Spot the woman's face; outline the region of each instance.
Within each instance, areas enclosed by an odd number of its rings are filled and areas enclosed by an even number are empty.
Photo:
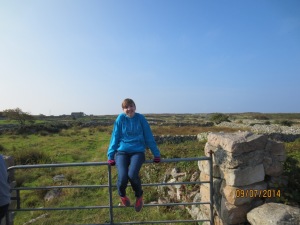
[[[127,107],[123,108],[124,113],[129,117],[132,118],[134,116],[136,108],[134,105],[128,105]]]

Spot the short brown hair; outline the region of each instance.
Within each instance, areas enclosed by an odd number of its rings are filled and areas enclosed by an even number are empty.
[[[122,107],[123,109],[128,107],[128,106],[132,105],[136,107],[136,106],[133,100],[129,98],[125,98],[127,99],[124,99],[122,103]]]

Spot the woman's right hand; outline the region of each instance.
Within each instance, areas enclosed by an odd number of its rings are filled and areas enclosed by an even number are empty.
[[[159,163],[161,160],[160,156],[155,156],[153,160],[154,163]]]
[[[109,165],[114,166],[115,164],[115,160],[111,159],[113,160],[109,160],[107,161]]]

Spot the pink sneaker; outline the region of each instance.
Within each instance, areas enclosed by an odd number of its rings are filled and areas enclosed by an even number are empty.
[[[121,202],[123,206],[129,207],[130,205],[130,200],[126,195],[125,197],[121,197]]]
[[[140,212],[143,207],[144,203],[143,202],[143,197],[142,196],[136,199],[135,207],[135,211],[137,212]]]

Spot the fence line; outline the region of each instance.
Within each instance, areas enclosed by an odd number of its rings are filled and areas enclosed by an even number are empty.
[[[44,164],[28,165],[20,165],[9,167],[8,171],[27,169],[42,168],[72,167],[87,166],[107,166],[108,170],[108,184],[100,185],[71,185],[51,186],[29,187],[16,187],[11,189],[16,191],[16,197],[10,198],[14,201],[17,201],[17,205],[16,209],[10,209],[6,216],[6,224],[9,225],[8,220],[8,216],[9,212],[26,211],[40,211],[63,210],[73,210],[96,209],[103,209],[108,208],[110,221],[109,223],[103,223],[103,225],[131,224],[156,224],[163,223],[198,222],[202,222],[209,221],[211,225],[213,225],[213,187],[212,168],[213,170],[212,161],[212,156],[211,152],[209,157],[187,158],[163,159],[162,158],[161,163],[165,163],[191,161],[198,161],[205,160],[209,161],[210,177],[210,181],[179,182],[169,183],[154,183],[142,184],[142,186],[165,186],[186,184],[190,185],[193,184],[197,184],[206,183],[210,184],[210,202],[186,202],[176,203],[154,204],[144,204],[144,207],[168,206],[187,205],[191,205],[210,204],[210,219],[198,220],[169,220],[159,221],[127,222],[115,223],[113,209],[122,207],[124,206],[119,206],[113,205],[113,200],[112,195],[113,189],[117,186],[112,184],[111,167],[107,162],[96,162],[74,163]],[[54,208],[56,207],[36,208],[21,208],[21,203],[20,192],[26,190],[40,190],[55,189],[60,187],[61,189],[68,188],[108,188],[109,194],[109,205],[99,206],[92,206],[62,207]],[[153,163],[153,161],[147,159],[145,163]]]

